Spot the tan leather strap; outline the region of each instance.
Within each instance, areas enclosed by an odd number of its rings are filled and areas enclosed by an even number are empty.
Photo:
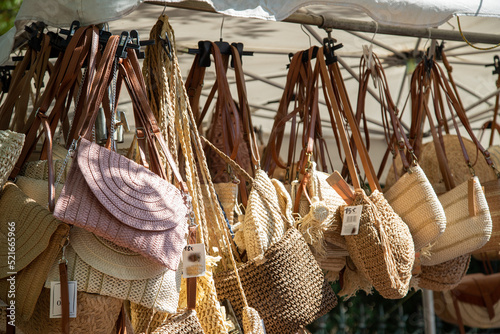
[[[64,334],[70,334],[69,311],[69,292],[68,281],[67,266],[65,262],[59,263],[60,284],[61,306],[62,311],[61,324],[61,332]]]
[[[183,181],[177,166],[164,140],[148,102],[144,81],[137,78],[143,75],[140,69],[137,73],[138,66],[134,66],[133,63],[139,63],[134,50],[128,50],[128,57],[124,59],[120,67],[120,71],[134,105],[134,111],[136,111],[144,127],[145,134],[148,139],[150,158],[153,157],[152,167],[155,167],[162,177],[166,179],[166,174],[160,160],[159,153],[156,147],[156,142],[160,145],[170,166],[176,180],[183,191],[187,194],[187,189]]]
[[[90,27],[82,28],[76,31],[68,45],[67,50],[75,50],[72,52],[65,52],[63,56],[59,58],[54,67],[54,71],[51,75],[49,81],[43,94],[39,101],[39,104],[34,106],[34,111],[31,115],[32,121],[28,120],[27,124],[25,143],[19,158],[11,174],[11,178],[15,178],[19,172],[22,166],[34,150],[38,141],[39,137],[37,133],[40,125],[40,119],[36,117],[38,111],[45,114],[48,110],[53,99],[57,96],[56,102],[49,117],[49,121],[52,130],[52,124],[51,120],[57,116],[52,117],[52,115],[60,114],[63,105],[67,94],[75,80],[88,53],[92,34],[97,33],[97,28],[91,25]]]
[[[52,212],[54,211],[55,203],[55,177],[53,161],[52,150],[52,135],[49,123],[48,122],[48,116],[40,112],[36,115],[41,121],[42,126],[44,131],[48,149],[47,161],[48,167],[48,197],[49,211]]]
[[[317,55],[317,60],[320,70],[323,86],[326,87],[327,94],[327,98],[330,100],[330,104],[333,110],[333,114],[337,128],[342,145],[344,150],[346,162],[347,163],[352,180],[353,185],[356,190],[361,189],[361,187],[356,171],[352,154],[350,150],[348,137],[344,128],[339,107],[339,103],[333,90],[333,86],[331,80],[325,61],[323,52],[323,48],[320,48]]]
[[[276,166],[289,170],[292,167],[297,128],[297,122],[296,117],[304,107],[304,99],[301,98],[303,90],[303,82],[300,75],[303,64],[302,62],[304,51],[299,51],[292,57],[283,94],[276,114],[272,132],[271,132],[263,159],[263,168],[269,175],[273,175]],[[283,164],[280,160],[280,153],[286,125],[291,119],[291,125],[287,163]],[[292,111],[288,113],[289,105],[293,101],[294,103]]]
[[[193,278],[188,278],[186,279],[187,289],[187,305],[188,309],[192,309],[194,310],[196,306],[196,300],[197,278],[195,277]],[[195,226],[190,226],[189,229],[189,235],[188,244],[193,244],[197,243],[196,231],[197,227]]]
[[[92,131],[97,117],[98,109],[100,106],[107,90],[111,79],[111,73],[115,59],[116,49],[117,49],[120,37],[116,35],[109,38],[99,63],[96,67],[96,72],[93,78],[91,78],[91,90],[89,90],[87,98],[84,101],[83,112],[86,116],[80,131],[79,132],[79,137],[85,138],[88,140],[92,140]]]
[[[348,99],[345,86],[340,71],[338,64],[336,62],[329,66],[334,75],[334,79],[338,86],[338,90],[348,123],[351,129],[355,144],[359,152],[360,158],[370,187],[372,191],[377,190],[382,190],[377,179],[373,166],[366,150],[366,148],[361,137],[359,127],[355,121],[350,103]],[[350,171],[351,177],[355,177],[352,173],[356,171]],[[345,149],[349,149],[349,146],[345,146]]]

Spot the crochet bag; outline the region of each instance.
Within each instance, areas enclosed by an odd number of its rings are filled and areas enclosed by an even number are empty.
[[[156,127],[156,122],[144,97],[145,93],[140,73],[135,72],[137,61],[137,55],[132,50],[120,66],[120,73],[125,79],[130,95],[141,108],[134,108],[137,117],[142,124],[152,124],[143,127],[149,148],[152,170],[158,173],[161,177],[142,166],[114,152],[89,141],[92,132],[91,127],[96,116],[96,109],[88,113],[81,140],[67,180],[55,208],[54,215],[64,221],[85,229],[118,245],[127,248],[161,264],[172,270],[177,270],[182,249],[185,244],[187,213],[186,200],[178,189],[163,178],[165,176],[156,147],[156,140],[160,144],[173,170],[177,181],[182,187],[182,179],[173,161],[165,142]],[[103,92],[108,87],[100,82],[108,82],[105,77],[109,77],[114,53],[118,40],[109,39],[105,52],[98,66],[96,87]],[[91,106],[98,106],[101,101],[97,101]],[[98,76],[106,71],[104,78]],[[103,93],[94,95],[102,98]]]
[[[447,221],[446,230],[439,237],[430,250],[430,256],[421,258],[422,265],[429,266],[445,262],[462,255],[468,254],[482,247],[490,238],[492,227],[492,223],[487,202],[478,177],[474,174],[465,145],[457,124],[453,117],[453,122],[457,135],[452,137],[447,135],[442,135],[441,126],[435,129],[433,118],[424,98],[424,94],[430,94],[430,91],[424,93],[425,82],[419,82],[418,90],[414,91],[413,100],[422,101],[421,105],[416,105],[412,112],[416,115],[426,114],[431,128],[435,151],[434,155],[429,156],[430,161],[436,161],[441,172],[443,182],[448,191],[438,196],[446,215]],[[463,110],[457,98],[453,93],[441,68],[434,61],[431,70],[434,82],[433,89],[441,89],[445,92],[433,92],[434,96],[438,97],[445,93],[449,100],[451,117],[456,113],[474,143],[473,148],[478,150],[484,154],[488,165],[493,165],[488,155],[474,135]],[[423,62],[417,66],[415,77],[425,77],[425,66]],[[464,165],[462,173],[451,174],[451,168],[457,165]],[[428,150],[421,155],[422,166],[429,163],[427,159]],[[464,158],[466,164],[449,161],[447,157],[451,159]],[[448,147],[444,145],[453,140],[458,141],[459,145]],[[438,109],[435,113],[436,118],[440,120],[444,112]],[[430,175],[434,171],[423,168]],[[459,184],[458,178],[466,179]],[[443,105],[436,102],[435,106]],[[418,127],[412,123],[412,128]],[[468,176],[470,170],[472,175]]]
[[[393,160],[397,159],[397,154],[401,158],[403,176],[396,175],[397,181],[387,192],[384,187],[384,196],[394,210],[408,226],[412,235],[416,252],[420,252],[422,248],[427,247],[434,242],[446,227],[446,218],[442,207],[428,179],[419,165],[397,114],[398,110],[391,96],[386,76],[381,63],[376,55],[372,53],[371,66],[370,68],[364,55],[361,60],[360,92],[358,96],[358,106],[357,113],[364,114],[365,102],[368,85],[371,78],[376,81],[383,103],[381,103],[382,117],[385,129],[384,133],[388,148],[388,150],[397,146],[398,150],[393,150]]]
[[[236,270],[229,270],[216,273],[214,277],[217,293],[219,300],[229,299],[240,322],[245,319],[245,308],[246,304],[257,311],[262,318],[267,333],[294,333],[301,327],[306,325],[325,314],[337,304],[336,296],[324,276],[306,242],[298,230],[293,227],[289,227],[280,240],[268,245],[263,253],[241,265]],[[273,197],[269,197],[269,191],[246,173],[247,180],[252,183],[251,196],[260,196],[267,208],[272,208],[272,212],[280,214],[280,219],[290,225],[290,219],[282,210],[283,205]],[[219,155],[237,171],[243,175],[244,171],[233,161],[218,150]],[[266,221],[272,225],[273,216],[270,211],[262,210],[260,218],[262,222]],[[263,178],[265,173],[257,170],[257,178],[261,172]]]
[[[368,278],[373,287],[385,298],[402,298],[407,294],[409,286],[415,255],[414,243],[408,227],[394,211],[382,194],[367,152],[362,140],[359,129],[350,108],[346,108],[345,114],[351,128],[354,144],[359,152],[363,167],[373,193],[368,197],[362,189],[354,164],[353,156],[343,124],[343,118],[338,107],[341,103],[345,107],[350,105],[345,89],[339,89],[337,94],[333,91],[332,81],[342,88],[342,77],[337,63],[333,63],[327,68],[323,54],[324,48],[319,49],[317,59],[323,84],[326,88],[329,101],[332,107],[347,163],[349,172],[354,188],[354,193],[341,177],[334,187],[349,205],[363,205],[360,221],[358,235],[345,235],[346,246],[352,260],[359,271]],[[342,206],[339,211],[342,217],[344,211]]]

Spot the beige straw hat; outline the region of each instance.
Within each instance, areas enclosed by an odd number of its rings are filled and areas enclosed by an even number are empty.
[[[50,212],[26,196],[15,184],[7,183],[0,199],[0,230],[4,236],[8,235],[8,222],[15,222],[16,256],[15,268],[8,268],[8,252],[4,248],[0,253],[1,268],[0,272],[2,276],[0,282],[0,299],[7,301],[7,291],[9,284],[6,278],[9,272],[17,272],[16,279],[16,319],[29,319],[32,313],[49,271],[51,264],[55,262],[59,252],[68,235],[69,226],[55,219]],[[8,243],[2,243],[2,248],[6,247]]]
[[[148,279],[165,272],[166,267],[126,248],[118,246],[111,242],[81,228],[74,226],[70,232],[70,241],[71,245],[81,259],[89,265],[107,275],[126,280],[135,280]]]
[[[16,261],[14,270],[8,269],[8,258],[7,243],[2,243],[2,250],[0,253],[0,278],[6,277],[8,272],[19,271],[29,264],[48,247],[50,238],[57,228],[62,223],[53,217],[49,211],[24,194],[15,184],[9,182],[5,185],[0,198],[0,230],[3,235],[7,237],[9,230],[9,223],[14,222],[15,246],[15,253]]]

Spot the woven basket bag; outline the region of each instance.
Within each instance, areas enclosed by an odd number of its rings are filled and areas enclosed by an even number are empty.
[[[0,189],[4,185],[16,163],[18,159],[22,149],[24,143],[25,135],[8,130],[0,130]]]
[[[329,286],[308,247],[301,235],[295,228],[290,228],[281,240],[270,246],[263,256],[249,261],[239,267],[238,270],[249,306],[257,310],[264,321],[267,333],[295,333],[301,326],[305,326],[326,313],[338,304],[334,293]],[[240,322],[242,318],[243,302],[234,271],[216,273],[214,279],[219,300],[229,299]]]
[[[452,289],[458,285],[467,272],[470,262],[470,253],[436,265],[430,266],[421,265],[421,273],[417,276],[418,286],[421,288],[437,291],[444,291]]]

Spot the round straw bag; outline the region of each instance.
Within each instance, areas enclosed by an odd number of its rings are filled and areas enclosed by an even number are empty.
[[[7,293],[10,284],[7,280],[11,272],[18,272],[15,278],[16,288],[15,296],[16,306],[16,320],[21,319],[26,320],[30,318],[35,306],[38,297],[43,287],[51,265],[56,259],[69,233],[69,226],[60,222],[51,215],[49,211],[28,197],[13,183],[7,183],[0,198],[0,230],[5,237],[0,254],[0,298],[8,303]],[[10,251],[7,243],[9,232],[14,233],[15,237],[15,268],[8,266],[8,256]]]
[[[123,301],[115,298],[81,292],[77,292],[77,305],[76,318],[70,318],[70,333],[78,334],[79,333],[108,334],[113,334],[113,330],[120,314]],[[44,288],[36,305],[35,311],[29,321],[21,320],[16,320],[16,326],[22,331],[27,334],[31,333],[44,334],[57,334],[61,333],[61,319],[49,319],[50,305],[50,289]]]
[[[2,188],[8,178],[18,159],[22,149],[25,139],[25,135],[8,130],[0,130],[0,189]]]
[[[460,143],[456,135],[443,135],[444,148],[449,167],[453,176],[456,185],[462,184],[470,178],[470,172],[468,166],[464,163],[464,159]],[[445,185],[439,169],[439,164],[437,159],[435,147],[433,141],[423,145],[421,151],[421,156],[419,159],[420,165],[438,195],[446,192]],[[466,138],[462,138],[465,148],[471,156],[471,161],[474,162],[474,152],[478,152],[477,163],[473,166],[475,174],[479,179],[481,183],[497,179],[494,170],[490,167],[477,149],[475,144]]]

